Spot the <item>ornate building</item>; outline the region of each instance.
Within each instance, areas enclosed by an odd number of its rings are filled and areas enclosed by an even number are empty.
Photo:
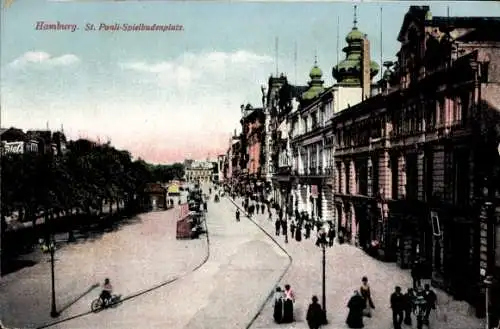
[[[194,183],[207,183],[212,182],[214,167],[213,163],[208,161],[193,161],[188,164],[185,168],[185,178],[187,182]]]
[[[499,209],[499,176],[500,161],[497,149],[500,141],[499,92],[500,37],[496,32],[500,26],[500,18],[432,17],[428,7],[411,6],[404,19],[398,39],[401,43],[397,64],[383,75],[384,92],[336,114],[332,120],[335,136],[335,200],[341,225],[361,247],[378,246],[379,257],[395,261],[404,269],[417,258],[430,265],[434,284],[443,288],[459,299],[466,299],[481,308],[481,283],[486,274],[500,275],[500,244],[494,238],[500,236],[498,225]]]

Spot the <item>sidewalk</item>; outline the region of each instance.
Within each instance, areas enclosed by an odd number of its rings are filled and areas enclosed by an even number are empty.
[[[56,299],[58,311],[63,311],[57,319],[50,318],[51,294],[50,264],[48,254],[43,254],[41,262],[0,278],[0,320],[9,327],[18,327],[31,328],[89,311],[91,301],[98,296],[100,288],[90,289],[94,284],[103,282],[105,277],[109,277],[117,294],[121,294],[123,298],[189,271],[205,258],[207,250],[206,240],[203,238],[195,240],[176,240],[176,210],[161,212],[153,212],[140,215],[115,231],[96,236],[92,239],[78,241],[57,250],[55,256]]]
[[[347,328],[345,321],[348,311],[346,305],[354,290],[359,289],[362,277],[366,275],[369,279],[376,308],[373,312],[372,317],[364,320],[365,328],[382,329],[389,329],[393,327],[389,299],[395,285],[400,285],[405,292],[412,282],[409,271],[398,268],[396,264],[381,262],[369,256],[359,248],[346,244],[341,245],[336,244],[331,248],[327,248],[326,289],[326,301],[329,324],[321,328],[328,329],[336,329]],[[273,322],[273,306],[270,300],[251,328],[306,328],[305,314],[312,295],[317,295],[321,304],[322,278],[322,254],[321,249],[315,246],[315,231],[313,231],[310,239],[303,239],[300,243],[289,237],[289,242],[285,244],[283,235],[276,238],[293,258],[292,266],[281,282],[281,286],[288,283],[294,288],[297,298],[295,309],[296,322],[290,325],[278,325]],[[438,316],[434,312],[430,318],[431,329],[479,329],[484,328],[484,322],[470,314],[470,307],[466,302],[455,301],[446,293],[438,289],[434,289],[438,297],[438,312],[443,313]],[[269,233],[275,234],[274,222],[276,215],[273,211],[273,220],[269,221],[266,214],[254,215],[254,219]],[[241,206],[241,199],[237,199],[236,204]],[[447,321],[443,321],[443,314],[447,315]]]

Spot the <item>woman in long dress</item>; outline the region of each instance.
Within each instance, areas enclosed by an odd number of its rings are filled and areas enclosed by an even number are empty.
[[[283,312],[283,323],[290,323],[294,321],[294,310],[295,295],[293,291],[290,286],[291,285],[285,285],[285,296]]]
[[[346,324],[353,329],[360,329],[364,327],[363,320],[363,310],[366,304],[363,298],[358,291],[355,291],[353,296],[350,299],[347,306],[349,310],[348,316],[346,320]]]
[[[284,294],[280,287],[277,287],[274,296],[274,314],[273,312],[274,319],[277,324],[281,323],[283,318],[283,308]]]
[[[366,276],[362,278],[362,284],[360,288],[360,293],[363,298],[365,302],[365,307],[363,311],[363,315],[369,317],[371,317],[371,309],[375,308],[371,295],[371,291],[370,286],[369,286],[367,277]]]

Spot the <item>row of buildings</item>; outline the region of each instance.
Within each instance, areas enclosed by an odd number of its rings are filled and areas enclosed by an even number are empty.
[[[0,146],[2,155],[12,154],[35,153],[39,154],[50,153],[55,155],[66,153],[67,140],[63,130],[53,132],[49,130],[29,130],[25,132],[23,130],[12,127],[10,128],[0,128],[0,138],[1,144]]]
[[[376,246],[378,257],[406,268],[415,260],[421,260],[432,266],[432,282],[457,297],[475,304],[479,314],[484,307],[483,279],[490,274],[500,280],[500,37],[496,31],[500,26],[500,17],[433,17],[428,6],[411,6],[404,17],[397,40],[401,43],[396,62],[385,62],[382,80],[372,82],[381,68],[370,57],[370,42],[355,24],[346,38],[345,59],[331,69],[337,84],[325,87],[321,70],[315,61],[310,73],[308,86],[292,86],[284,74],[269,77],[267,88],[262,86],[262,107],[255,108],[250,105],[242,106],[241,133],[233,135],[224,158],[223,179],[227,184],[256,193],[263,193],[294,216],[298,211],[311,219],[333,222],[338,231],[343,232],[347,242],[365,249]]]

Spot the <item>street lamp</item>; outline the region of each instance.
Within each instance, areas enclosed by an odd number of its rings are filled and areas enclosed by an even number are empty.
[[[318,239],[316,245],[322,249],[322,302],[324,317],[323,316],[324,324],[328,323],[327,317],[326,302],[326,248],[328,244],[326,237],[326,233],[322,228],[318,234]]]
[[[42,251],[45,252],[50,252],[51,272],[51,310],[50,315],[55,318],[59,316],[59,312],[57,312],[56,304],[55,285],[55,275],[54,256],[56,247],[55,246],[55,242],[52,234],[50,237],[50,241],[45,240],[42,245]]]
[[[423,325],[423,322],[427,307],[425,306],[427,305],[426,301],[424,297],[420,295],[418,295],[415,300],[414,303],[414,314],[416,315],[417,321],[417,329],[422,329]]]
[[[491,276],[487,276],[483,282],[485,285],[485,301],[486,321],[486,329],[491,329],[490,326],[491,315],[490,312],[490,290],[493,283],[493,277]]]

